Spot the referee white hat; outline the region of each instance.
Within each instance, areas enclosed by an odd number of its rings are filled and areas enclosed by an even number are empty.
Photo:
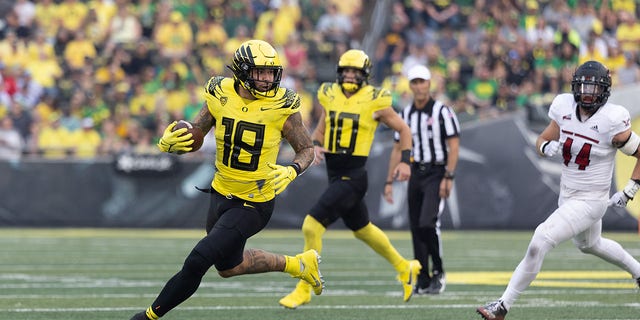
[[[420,65],[414,65],[408,72],[408,80],[410,81],[415,79],[419,79],[430,80],[431,78],[431,74],[429,70],[426,66]]]

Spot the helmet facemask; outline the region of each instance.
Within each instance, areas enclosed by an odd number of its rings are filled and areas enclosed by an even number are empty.
[[[337,70],[337,81],[346,92],[354,92],[358,90],[367,83],[371,67],[371,63],[368,56],[363,51],[352,49],[345,52],[339,59]],[[360,71],[356,77],[356,82],[354,83],[344,81],[344,70],[349,68]]]
[[[227,66],[234,73],[234,79],[255,97],[274,97],[279,89],[283,69],[276,51],[271,45],[264,41],[258,40],[249,40],[241,45],[234,54],[232,66]],[[268,81],[258,78],[258,73],[266,71],[264,70],[273,72],[272,80]],[[258,83],[262,82],[267,84],[266,89]]]
[[[611,77],[608,69],[598,62],[592,61],[588,61],[576,69],[571,84],[571,89],[575,100],[579,106],[586,110],[596,110],[605,104],[610,96],[611,84]]]

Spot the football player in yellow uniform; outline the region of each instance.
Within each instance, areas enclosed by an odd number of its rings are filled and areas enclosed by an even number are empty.
[[[312,141],[299,113],[300,99],[296,92],[279,87],[283,69],[276,50],[268,43],[260,40],[250,40],[241,44],[236,51],[230,68],[234,78],[212,77],[205,86],[206,102],[192,123],[205,133],[213,128],[217,145],[215,165],[217,169],[210,188],[211,197],[206,228],[207,235],[199,241],[187,257],[181,270],[170,279],[150,307],[133,316],[132,320],[158,319],[191,296],[199,286],[202,278],[210,267],[214,265],[221,277],[278,271],[287,273],[308,283],[316,294],[321,294],[324,284],[318,266],[320,258],[316,250],[309,250],[295,256],[287,256],[256,249],[244,249],[247,239],[262,230],[267,224],[273,212],[275,197],[312,164],[314,157]],[[192,134],[185,134],[186,128],[172,131],[177,122],[172,122],[166,129],[158,145],[162,151],[180,153],[192,151]],[[282,137],[286,139],[296,153],[292,163],[284,165],[275,164]]]
[[[393,266],[398,273],[397,279],[402,283],[404,302],[411,298],[414,283],[421,269],[420,263],[416,260],[408,260],[402,257],[392,245],[384,232],[370,222],[367,208],[363,199],[368,187],[368,178],[365,166],[378,124],[381,122],[399,133],[402,158],[393,169],[396,179],[403,181],[410,177],[410,151],[412,147],[412,137],[409,127],[391,107],[392,99],[390,91],[369,85],[367,81],[371,68],[370,59],[364,51],[351,49],[345,52],[339,59],[337,70],[337,83],[322,83],[317,93],[323,112],[318,125],[312,134],[317,163],[325,159],[329,182],[329,186],[305,218],[302,227],[305,250],[315,249],[319,253],[322,248],[322,236],[328,226],[341,218],[347,227],[353,231],[355,237],[364,242]],[[278,302],[288,308],[295,308],[311,301],[311,286],[301,280],[293,291]]]

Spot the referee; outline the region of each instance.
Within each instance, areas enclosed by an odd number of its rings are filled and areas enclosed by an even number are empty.
[[[444,291],[446,284],[441,252],[440,229],[439,219],[444,207],[444,199],[448,198],[452,189],[459,152],[459,139],[460,127],[456,116],[452,109],[430,96],[431,73],[427,67],[418,64],[407,71],[414,100],[399,113],[410,127],[413,139],[412,160],[412,172],[408,186],[409,218],[415,258],[421,263],[423,267],[414,290],[415,294],[438,294]],[[392,202],[393,175],[390,169],[384,189],[385,200]],[[398,144],[394,143],[392,163],[410,156],[401,152]],[[433,263],[430,275],[429,269],[429,257]],[[396,133],[394,138],[397,143],[399,137]]]

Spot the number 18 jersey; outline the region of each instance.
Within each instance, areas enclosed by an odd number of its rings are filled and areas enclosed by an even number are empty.
[[[610,189],[617,148],[612,145],[612,140],[615,135],[630,128],[630,114],[623,106],[607,103],[586,120],[582,121],[578,118],[578,107],[572,94],[567,93],[558,95],[551,104],[548,114],[551,119],[557,122],[560,128],[560,134],[561,152],[564,165],[561,178],[562,184],[571,189],[587,191],[600,191],[607,196]]]
[[[230,78],[212,77],[205,87],[205,97],[208,109],[215,120],[215,135],[217,148],[216,157],[216,171],[212,184],[213,189],[226,196],[232,196],[251,201],[260,202],[265,202],[275,198],[275,193],[268,178],[268,174],[273,170],[268,167],[266,163],[276,163],[282,139],[282,130],[285,122],[292,113],[299,112],[300,106],[300,96],[292,90],[280,88],[274,97],[254,100],[246,100],[239,96],[234,87],[234,80]]]

